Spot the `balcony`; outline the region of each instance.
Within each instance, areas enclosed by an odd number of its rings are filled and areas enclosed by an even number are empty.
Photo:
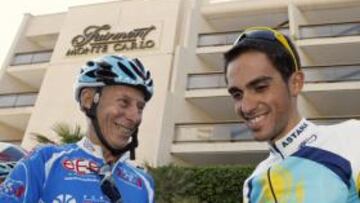
[[[39,89],[49,64],[52,54],[52,50],[50,51],[46,51],[27,53],[20,53],[16,54],[10,66],[6,70],[8,74],[35,89]]]
[[[4,95],[4,94],[0,95],[0,140],[3,141],[13,142],[21,140],[27,126],[29,120],[32,113],[33,107],[35,104],[37,96],[37,93],[20,93],[16,94],[8,94]]]
[[[333,23],[314,25],[304,25],[299,28],[300,29],[298,39],[295,43],[299,47],[306,57],[306,60],[303,60],[306,65],[346,64],[353,63],[360,63],[360,59],[356,50],[360,50],[360,22],[348,22],[344,23]],[[196,51],[197,55],[210,67],[216,70],[223,66],[223,53],[230,49],[233,43],[241,31],[230,31],[232,32],[211,33],[199,34],[198,47]],[[278,30],[286,35],[290,34],[288,28],[282,28]]]
[[[231,122],[217,123],[187,123],[177,124],[175,128],[175,135],[171,151],[173,155],[189,163],[198,165],[215,164],[256,164],[261,160],[265,158],[267,153],[267,147],[265,143],[254,142],[249,130],[244,124],[237,121],[229,121]]]
[[[240,121],[228,121],[219,123],[216,122],[212,123],[185,123],[177,124],[175,128],[175,137],[173,142],[174,144],[181,143],[215,143],[228,142],[232,143],[237,142],[244,142],[255,141],[252,136],[250,131],[247,127],[244,122]],[[360,118],[360,114],[356,116],[348,117],[326,117],[312,118],[308,119],[316,124],[321,125],[330,125],[338,123],[345,121],[349,119],[356,118],[354,119]]]
[[[6,94],[0,95],[0,108],[13,108],[30,106],[34,106],[35,104],[38,93],[18,93],[16,94]]]
[[[177,125],[176,130],[174,142],[175,143],[206,142],[227,142],[250,141],[254,141],[251,135],[251,133],[248,129],[245,124],[238,121],[232,121],[234,122],[222,123],[217,123],[209,124],[211,123],[195,124],[181,124]]]
[[[223,32],[213,33],[199,34],[198,42],[197,46],[200,47],[219,46],[221,46],[232,45],[237,38],[243,31],[234,31],[230,32]],[[277,30],[287,35],[289,34],[289,29],[287,28],[282,28],[280,29]]]
[[[331,64],[339,64],[360,63],[360,58],[357,56],[359,55],[357,50],[360,50],[360,22],[351,22],[349,23],[338,23],[315,25],[311,25],[301,26],[300,29],[299,40],[296,41],[297,46],[304,52],[308,59],[307,64],[314,64],[318,65]]]
[[[59,35],[67,16],[66,13],[54,13],[56,14],[35,15],[37,16],[30,15],[26,15],[28,18],[27,24],[30,25],[26,27],[23,34],[27,43],[31,44],[34,48],[37,47],[41,47],[44,49],[53,49],[55,46]]]
[[[218,31],[226,31],[242,29],[250,26],[267,25],[272,27],[276,27],[280,22],[284,22],[288,19],[287,2],[286,0],[279,0],[275,1],[271,0],[242,1],[236,0],[238,1],[218,1],[215,4],[214,1],[204,0],[202,3],[200,12],[205,21],[213,30]],[[201,30],[201,32],[208,32],[205,30]],[[203,28],[207,26],[205,26],[199,26]]]
[[[196,53],[208,66],[217,70],[223,66],[223,53],[230,49],[232,45],[242,31],[234,31],[230,32],[225,32],[211,33],[199,34],[199,35]],[[279,31],[287,35],[289,32],[289,28],[280,28]]]
[[[11,64],[12,66],[23,65],[33,64],[40,63],[45,63],[50,61],[53,51],[54,50],[47,50],[45,51],[34,52],[28,53],[19,53],[15,54],[15,56]]]
[[[317,110],[318,114],[325,116],[360,114],[360,106],[357,104],[360,99],[360,64],[352,64],[348,65],[305,67],[303,69],[305,76],[305,84],[302,95],[310,106]],[[236,118],[233,108],[233,102],[229,96],[226,89],[226,84],[224,80],[224,74],[221,72],[211,72],[205,73],[188,74],[187,89],[185,96],[189,101],[208,113],[214,118],[230,120]]]
[[[323,38],[328,37],[339,37],[352,36],[356,36],[360,35],[360,22],[352,22],[348,23],[340,23],[332,24],[312,25],[300,26],[300,34],[299,39]]]
[[[215,123],[185,123],[177,124],[175,128],[175,135],[172,147],[172,153],[176,156],[188,162],[201,165],[206,164],[256,164],[266,158],[268,148],[266,143],[261,143],[254,141],[250,131],[242,121],[229,121],[227,122]],[[327,125],[341,122],[350,118],[360,118],[360,116],[354,117],[328,117],[309,119],[314,123],[323,125]]]
[[[353,64],[351,65],[342,65],[328,66],[324,66],[302,67],[305,75],[305,83],[322,83],[343,82],[360,81],[360,64]],[[226,88],[226,85],[223,72],[211,72],[209,73],[199,73],[189,74],[188,78],[187,89],[190,90],[197,89],[222,88]]]
[[[303,0],[293,0],[292,3],[298,7],[299,12],[295,19],[303,23],[310,24],[322,24],[329,23],[348,22],[359,21],[360,17],[360,2],[357,0],[327,0],[323,1]]]

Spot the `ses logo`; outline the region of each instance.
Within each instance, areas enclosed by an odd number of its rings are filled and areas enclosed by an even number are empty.
[[[99,167],[96,162],[90,161],[92,160],[79,159],[75,159],[69,160],[71,159],[64,159],[62,163],[63,167],[68,170],[76,173],[79,175],[84,175],[93,173],[99,171]]]
[[[14,180],[12,179],[7,179],[0,187],[0,194],[1,194],[12,197],[17,199],[23,197],[25,190],[25,186],[23,182]]]
[[[108,203],[107,199],[106,201],[105,198],[103,196],[97,197],[94,195],[89,196],[85,195],[84,195],[82,203]]]

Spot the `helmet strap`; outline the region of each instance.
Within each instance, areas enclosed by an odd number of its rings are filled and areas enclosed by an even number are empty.
[[[137,136],[138,132],[138,128],[135,129],[131,136],[131,140],[124,148],[120,149],[116,149],[111,146],[106,140],[101,131],[101,130],[97,117],[97,108],[101,94],[101,92],[102,88],[96,88],[96,92],[91,106],[89,110],[85,108],[85,112],[86,114],[90,119],[95,131],[97,137],[105,148],[109,150],[113,156],[119,156],[123,154],[127,151],[130,151],[130,158],[131,160],[135,160],[135,149],[138,145],[138,140]]]

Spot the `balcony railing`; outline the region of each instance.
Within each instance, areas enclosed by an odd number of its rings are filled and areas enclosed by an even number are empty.
[[[251,134],[251,132],[243,122],[239,121],[229,121],[231,122],[217,123],[194,123],[180,124],[176,125],[176,130],[175,134],[174,143],[199,142],[233,142],[254,141],[253,137]],[[348,117],[338,117],[320,118],[310,119],[313,123],[321,125],[329,125],[341,122],[351,118],[360,118],[360,116],[350,116]]]
[[[53,51],[54,50],[49,50],[45,51],[38,52],[24,53],[16,53],[11,64],[12,65],[21,65],[32,64],[49,62],[51,58]]]
[[[213,33],[199,34],[198,43],[198,47],[217,46],[219,46],[232,45],[242,31],[234,31],[230,32]],[[287,35],[288,35],[289,31],[288,28],[280,28],[282,29],[277,29],[281,32]]]
[[[308,25],[300,26],[300,34],[299,38],[302,39],[332,37],[353,36],[360,35],[360,22],[350,22],[348,23],[339,23],[315,25]],[[219,46],[232,45],[242,31],[232,31],[228,32],[209,33],[199,34],[197,47],[201,47],[214,46]],[[278,30],[286,35],[289,35],[289,28],[282,28]]]
[[[195,89],[221,88],[225,88],[227,86],[226,85],[223,72],[213,72],[209,73],[202,73],[190,74],[188,75],[187,88],[188,90]]]
[[[15,94],[6,94],[0,95],[0,108],[11,108],[29,106],[34,106],[38,93],[19,93]]]
[[[356,81],[360,81],[360,64],[354,64],[350,65],[346,65],[326,66],[322,66],[302,67],[305,75],[305,83],[314,83],[327,82],[325,83],[333,82]],[[224,78],[224,72],[212,72],[210,73],[203,73],[189,74],[188,79],[187,88],[188,90],[193,89],[223,88],[225,88],[226,84]]]
[[[305,74],[305,82],[309,83],[328,82],[334,82],[355,81],[360,81],[360,64],[355,64],[351,65],[346,65],[328,66],[306,67],[302,68]]]
[[[301,26],[300,29],[300,34],[299,38],[302,39],[316,38],[333,37],[353,36],[360,35],[360,22],[351,22],[349,23],[343,23],[329,24],[315,25],[311,25]]]
[[[174,142],[218,142],[245,141],[249,141],[253,140],[253,138],[250,131],[244,123],[234,122],[229,123],[225,123],[205,124],[207,123],[201,124],[180,124],[176,126],[176,134]]]

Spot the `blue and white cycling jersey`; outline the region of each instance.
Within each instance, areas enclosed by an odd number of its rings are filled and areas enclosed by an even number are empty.
[[[99,169],[105,164],[102,156],[102,152],[99,146],[93,145],[88,138],[84,138],[75,144],[60,146],[48,146],[38,149],[30,156],[20,161],[10,175],[0,187],[0,202],[19,202],[34,203],[38,202],[55,203],[107,203],[111,201],[101,192],[100,183],[101,178],[98,174]],[[112,176],[121,195],[124,203],[150,203],[154,202],[154,186],[152,178],[141,170],[129,164],[123,158],[114,164],[112,171]]]
[[[260,163],[253,173],[245,182],[243,191],[244,203],[266,203],[270,202],[281,203],[299,202],[300,203],[360,203],[360,122],[355,120],[350,120],[336,125],[326,126],[318,126],[303,118],[302,121],[286,136],[270,145],[270,154],[268,158]]]

